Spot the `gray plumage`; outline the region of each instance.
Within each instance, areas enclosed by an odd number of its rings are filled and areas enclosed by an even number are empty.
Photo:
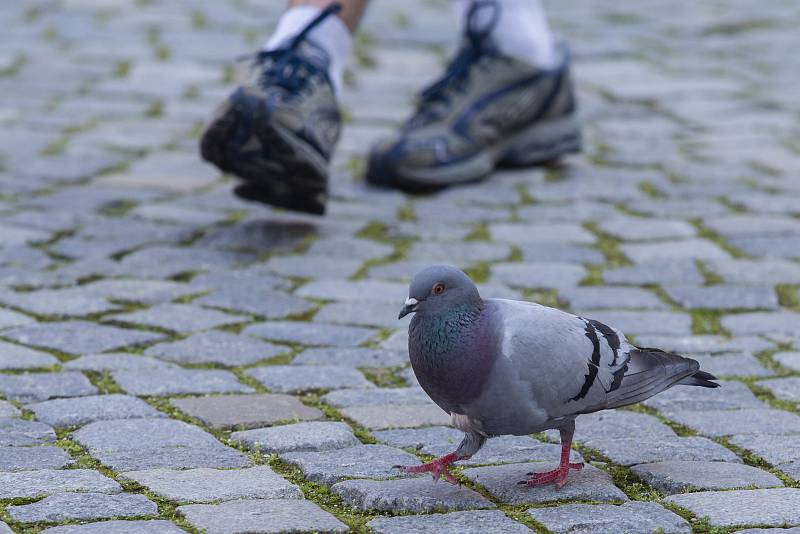
[[[638,403],[676,384],[716,387],[712,376],[699,370],[699,364],[694,360],[655,349],[637,347],[628,342],[622,332],[605,324],[534,303],[500,299],[482,299],[472,281],[458,268],[434,265],[417,274],[411,284],[408,301],[401,314],[416,313],[409,326],[409,355],[414,372],[422,387],[435,403],[451,415],[453,424],[468,434],[456,452],[461,458],[473,455],[488,437],[502,435],[525,435],[549,429],[560,429],[569,442],[577,415]]]

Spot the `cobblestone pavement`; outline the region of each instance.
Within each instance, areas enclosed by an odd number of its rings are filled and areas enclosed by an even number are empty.
[[[800,169],[797,31],[800,4],[789,1],[550,1],[553,22],[573,43],[587,149],[560,168],[498,172],[486,183],[424,198],[367,189],[358,180],[366,147],[408,113],[412,91],[437,74],[452,42],[452,18],[444,1],[375,2],[360,38],[344,101],[348,123],[336,157],[328,217],[303,217],[237,201],[230,193],[231,182],[197,159],[196,139],[201,123],[230,89],[239,69],[231,59],[258,46],[274,23],[283,2],[258,0],[27,0],[0,4],[0,398],[0,532],[127,533],[328,531],[423,532],[725,532],[800,525]],[[637,342],[690,354],[724,381],[721,390],[674,389],[634,408],[579,418],[576,449],[590,464],[562,490],[517,487],[523,473],[556,460],[558,449],[551,434],[496,439],[458,471],[461,487],[395,475],[391,465],[416,463],[452,449],[459,436],[417,386],[407,366],[405,324],[395,320],[410,275],[423,265],[444,260],[466,267],[487,295],[533,299],[608,321],[631,333]]]

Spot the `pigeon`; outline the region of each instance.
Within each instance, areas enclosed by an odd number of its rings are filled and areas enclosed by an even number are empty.
[[[452,425],[466,434],[454,452],[419,466],[394,466],[408,473],[431,473],[436,481],[441,477],[458,484],[448,467],[454,462],[468,459],[480,449],[488,438],[504,435],[526,435],[554,428],[560,432],[561,452],[559,465],[551,471],[527,474],[529,478],[518,483],[531,486],[553,483],[560,489],[566,482],[570,470],[580,470],[584,464],[569,462],[576,416],[638,403],[677,384],[711,388],[718,387],[715,376],[700,370],[698,361],[654,348],[641,348],[631,344],[619,330],[604,323],[531,302],[481,297],[474,283],[464,272],[452,266],[439,265],[426,268],[414,277],[399,318],[415,313],[409,325],[409,357],[415,375],[423,389],[437,405],[450,414]]]

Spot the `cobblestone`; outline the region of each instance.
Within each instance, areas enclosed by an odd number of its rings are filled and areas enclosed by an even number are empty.
[[[57,397],[72,397],[95,394],[97,390],[83,374],[76,372],[64,372],[60,373],[44,373],[13,375],[0,375],[0,393],[9,399],[24,402],[35,402]]]
[[[246,532],[264,534],[287,532],[348,532],[347,526],[313,503],[305,500],[294,500],[272,499],[270,500],[241,500],[212,505],[197,504],[178,507],[178,511],[185,516],[192,525],[208,534],[232,534],[238,532]]]
[[[608,473],[590,465],[586,465],[579,471],[573,471],[570,475],[570,482],[558,491],[553,484],[530,488],[517,483],[527,479],[526,472],[543,472],[555,468],[556,464],[552,462],[535,462],[533,463],[517,463],[498,466],[475,467],[466,469],[463,474],[472,481],[482,486],[497,499],[512,504],[531,504],[575,499],[604,502],[629,500],[624,493],[614,485]]]
[[[152,516],[156,514],[157,510],[156,504],[150,501],[143,495],[122,494],[108,495],[97,493],[63,493],[46,497],[37,503],[7,507],[7,512],[12,519],[21,522],[59,522],[67,520],[83,520],[118,517],[133,517]]]
[[[588,534],[599,534],[612,531],[624,532],[628,534],[650,534],[654,532],[661,532],[665,534],[687,534],[693,532],[688,522],[676,514],[654,503],[646,502],[628,502],[618,506],[610,505],[571,504],[548,508],[530,509],[528,514],[555,534],[563,534],[577,532]]]
[[[398,475],[397,470],[393,470],[394,465],[416,465],[420,463],[417,458],[401,450],[381,445],[360,445],[358,446],[331,451],[313,452],[296,452],[280,454],[281,458],[291,464],[298,466],[308,480],[319,483],[332,484],[346,478],[376,478],[383,479]]]
[[[499,534],[521,534],[531,532],[527,527],[510,519],[501,512],[492,510],[485,511],[464,511],[445,514],[437,514],[413,516],[385,517],[379,517],[366,524],[378,534],[402,534],[408,532],[413,532],[423,534],[434,534],[442,532],[457,532],[467,534],[479,534],[490,530]]]
[[[481,508],[494,508],[493,504],[484,497],[474,491],[462,486],[438,484],[427,476],[423,478],[378,481],[372,480],[350,480],[334,484],[331,490],[342,498],[348,504],[362,510],[368,511],[413,512],[417,513],[424,512],[462,510]]]
[[[720,492],[719,491],[695,493],[683,495],[674,495],[667,498],[668,502],[689,510],[701,517],[708,517],[711,526],[751,525],[756,524],[778,526],[800,524],[800,490],[793,488],[744,490]]]
[[[59,399],[26,405],[26,409],[32,411],[38,420],[55,427],[66,427],[83,425],[94,421],[107,420],[149,418],[165,416],[138,398],[116,394],[110,395],[100,395],[69,399]]]
[[[265,466],[258,466],[245,469],[222,470],[205,468],[190,469],[181,471],[162,469],[126,472],[122,476],[127,479],[134,480],[160,497],[179,503],[205,503],[243,499],[303,498],[299,488],[284,479]]]
[[[231,434],[230,439],[244,444],[250,449],[266,454],[273,453],[322,451],[345,448],[360,445],[359,441],[353,434],[347,424],[339,422],[307,422],[236,432]]]
[[[150,369],[127,371],[112,371],[112,378],[127,392],[136,395],[145,395],[164,396],[176,394],[203,393],[252,392],[253,389],[240,383],[234,375],[227,371],[199,369],[174,369]]]
[[[761,488],[780,486],[784,485],[779,479],[770,473],[748,465],[724,462],[706,462],[667,461],[656,463],[633,466],[632,470],[637,476],[653,487],[666,493],[681,493],[691,488],[696,489],[708,489],[717,490],[752,487]]]
[[[176,468],[216,467],[220,468],[241,467],[249,465],[247,458],[242,454],[223,445],[209,434],[194,426],[178,421],[166,419],[126,420],[104,421],[92,423],[73,433],[73,439],[88,449],[90,454],[114,470],[138,470],[164,467]]]
[[[294,366],[290,365],[282,366],[275,365],[256,368],[247,371],[247,374],[257,380],[272,391],[279,392],[293,392],[316,389],[326,389],[375,387],[357,370],[349,367],[325,365],[315,366]]]
[[[798,379],[800,268],[800,158],[797,154],[797,62],[792,45],[800,11],[745,0],[732,4],[648,2],[558,2],[547,5],[549,23],[569,40],[583,131],[583,151],[545,168],[495,170],[487,180],[425,196],[368,187],[360,177],[368,147],[409,115],[420,80],[434,79],[456,41],[456,24],[446,3],[411,0],[368,10],[340,100],[347,123],[331,162],[326,216],[313,217],[241,201],[231,193],[232,181],[197,156],[198,131],[248,69],[232,61],[267,38],[284,7],[281,2],[106,2],[0,2],[0,169],[0,448],[0,491],[12,529],[61,533],[174,534],[188,527],[215,532],[363,530],[366,523],[377,532],[530,532],[529,524],[556,532],[646,531],[687,532],[708,512],[714,525],[797,527],[795,488],[751,489],[776,483],[773,475],[742,462],[756,455],[790,479],[800,481]],[[408,363],[407,319],[396,321],[411,276],[434,261],[454,263],[477,277],[483,297],[541,300],[621,328],[637,346],[657,347],[697,359],[704,370],[725,378],[718,389],[674,387],[645,402],[645,407],[580,415],[574,440],[611,463],[572,474],[565,489],[515,487],[529,468],[544,469],[559,457],[558,434],[494,437],[459,470],[487,482],[476,494],[422,477],[403,478],[392,467],[455,450],[462,436],[420,388]],[[156,509],[152,520],[69,520],[57,525],[13,522],[9,510],[32,510],[97,493],[142,497],[100,474],[141,477],[157,495],[189,506]],[[641,473],[644,484],[624,489],[653,501],[657,492],[676,492],[698,519],[687,522],[653,502],[629,502],[609,477],[621,464]],[[323,491],[298,492],[309,480],[350,489],[348,501],[333,505]],[[503,510],[429,511],[487,505],[486,497]],[[410,511],[390,518],[364,508]],[[95,508],[98,519],[114,510]]]
[[[195,334],[187,338],[174,342],[157,344],[145,350],[144,354],[181,364],[196,364],[213,363],[228,366],[235,366],[252,364],[262,360],[272,358],[287,351],[286,348],[248,337],[217,331],[209,331]]]

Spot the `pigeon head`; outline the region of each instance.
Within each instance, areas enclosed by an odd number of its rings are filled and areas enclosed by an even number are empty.
[[[454,309],[461,309],[478,305],[482,302],[476,286],[468,276],[458,268],[447,265],[435,265],[427,268],[416,274],[411,283],[409,291],[409,296],[401,310],[398,318],[402,318],[410,313],[417,312],[432,313]]]

